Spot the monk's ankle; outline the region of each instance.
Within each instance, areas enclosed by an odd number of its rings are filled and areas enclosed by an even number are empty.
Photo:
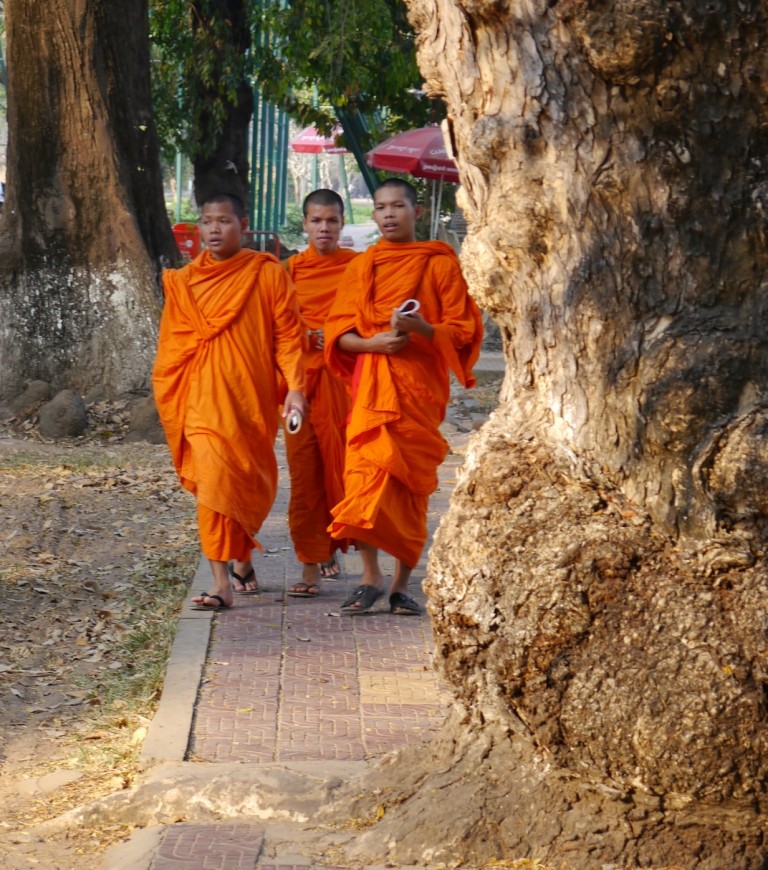
[[[321,579],[321,572],[317,563],[303,563],[302,578],[302,582],[307,583],[318,583]]]

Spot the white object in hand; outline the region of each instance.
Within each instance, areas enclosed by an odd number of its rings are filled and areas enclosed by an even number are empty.
[[[296,434],[301,428],[303,420],[302,414],[296,409],[292,408],[286,416],[286,429],[289,434]]]
[[[407,300],[398,307],[398,312],[403,315],[409,315],[417,312],[420,308],[420,304],[418,300],[412,298]]]

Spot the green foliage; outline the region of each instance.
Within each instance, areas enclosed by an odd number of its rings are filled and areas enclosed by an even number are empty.
[[[440,120],[443,106],[425,98],[419,90],[421,78],[415,59],[415,43],[403,0],[299,0],[283,3],[272,0],[150,0],[150,30],[153,48],[153,93],[158,129],[165,155],[169,158],[177,148],[191,158],[210,153],[237,98],[243,79],[257,85],[264,97],[285,110],[302,124],[313,123],[327,133],[335,122],[334,109],[340,108],[376,119],[375,141],[400,130]],[[243,15],[250,28],[248,47],[238,43],[238,25],[234,10]]]
[[[164,156],[169,159],[177,149],[194,159],[198,155],[208,155],[214,148],[232,108],[237,104],[242,83],[252,80],[252,55],[242,40],[239,26],[232,13],[243,14],[248,22],[256,20],[258,3],[252,0],[150,0],[150,36],[153,48],[152,61],[153,98]]]
[[[286,109],[302,123],[313,123],[327,132],[334,123],[333,109],[340,108],[382,118],[381,135],[411,126],[420,126],[434,119],[435,106],[419,92],[421,77],[416,63],[414,37],[402,0],[295,0],[283,7],[277,4],[267,6],[262,17],[261,31],[272,33],[274,37],[256,47],[257,77],[264,96]]]
[[[360,202],[352,202],[352,215],[353,221],[348,219],[348,223],[360,224],[371,223],[373,207],[372,201]]]
[[[182,197],[180,205],[181,205],[180,214],[178,219],[182,222],[197,222],[200,216],[198,209],[194,206],[188,197]],[[172,223],[176,222],[176,202],[166,198],[165,202],[166,210]]]
[[[282,242],[289,247],[299,247],[305,242],[303,230],[303,216],[301,207],[293,203],[289,203],[286,208],[286,221],[280,229],[280,237]]]

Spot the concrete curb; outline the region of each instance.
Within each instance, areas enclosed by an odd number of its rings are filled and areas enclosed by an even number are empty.
[[[178,628],[167,665],[166,674],[159,705],[150,725],[140,753],[140,764],[143,770],[161,763],[184,761],[191,733],[196,702],[210,640],[213,611],[207,612],[190,610],[189,599],[194,590],[208,589],[211,581],[210,568],[207,560],[202,558],[192,580],[179,617]]]

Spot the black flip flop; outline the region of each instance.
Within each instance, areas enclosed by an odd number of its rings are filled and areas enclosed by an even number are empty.
[[[324,562],[317,563],[323,578],[336,579],[340,576],[341,568],[335,552],[330,559]]]
[[[217,600],[218,604],[214,606],[210,606],[199,603],[192,604],[191,610],[216,612],[220,609],[225,609],[231,606],[226,604],[223,598],[219,595],[206,592],[201,592],[200,597]]]
[[[255,573],[253,568],[243,577],[234,571],[232,567],[228,564],[227,568],[230,576],[244,587],[246,582],[249,582],[252,577],[255,577]],[[256,595],[260,594],[260,590],[257,585],[257,589],[248,589],[244,588],[240,590],[233,589],[233,593],[241,595]]]
[[[345,612],[353,615],[368,612],[384,593],[382,589],[369,585],[360,585],[342,604],[340,609]]]
[[[403,593],[396,592],[391,594],[389,598],[390,612],[396,615],[421,615],[421,607],[416,601],[409,596]]]
[[[286,594],[291,597],[304,598],[317,598],[320,594],[320,583],[305,583],[301,581],[294,584],[294,587],[304,587],[304,591],[293,591],[293,588],[288,590]],[[317,592],[312,593],[308,590],[317,588]]]

